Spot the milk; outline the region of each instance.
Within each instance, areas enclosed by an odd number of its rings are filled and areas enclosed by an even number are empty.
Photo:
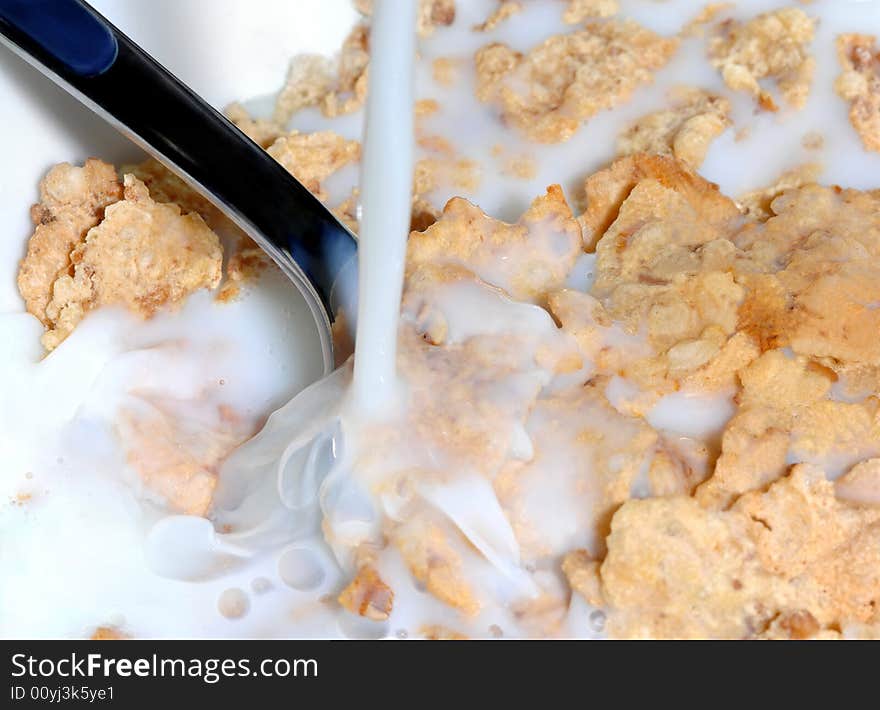
[[[354,369],[354,405],[364,412],[378,412],[394,395],[398,317],[404,270],[413,178],[414,124],[413,111],[416,2],[395,3],[381,0],[375,6],[370,39],[371,52],[370,71],[372,78],[365,111],[365,134],[360,181],[362,213],[359,220],[358,312]]]

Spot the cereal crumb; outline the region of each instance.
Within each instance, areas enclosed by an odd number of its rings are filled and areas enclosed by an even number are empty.
[[[468,640],[468,636],[462,633],[441,625],[425,625],[420,628],[419,633],[425,640]]]
[[[479,32],[489,32],[506,20],[519,13],[523,10],[523,6],[520,0],[500,0],[499,4],[484,22],[473,26],[473,30]]]
[[[393,606],[394,594],[390,587],[382,581],[376,570],[371,565],[363,565],[347,587],[341,592],[338,598],[339,604],[349,612],[377,621],[383,621],[389,619]]]
[[[805,134],[802,139],[801,144],[805,149],[815,151],[821,150],[824,146],[825,141],[824,137],[821,133],[813,131]]]
[[[95,641],[126,640],[131,638],[130,636],[114,626],[98,626],[89,637],[90,640]]]
[[[529,180],[537,177],[538,168],[538,164],[534,156],[521,154],[508,157],[503,166],[503,173],[510,176],[525,180]]]
[[[815,61],[809,53],[809,45],[814,38],[815,21],[798,8],[785,8],[761,14],[746,22],[730,20],[721,23],[709,44],[709,56],[713,66],[719,69],[727,86],[734,90],[743,90],[752,94],[762,109],[774,111],[778,108],[772,97],[759,83],[762,79],[774,79],[785,101],[796,109],[803,108],[807,100],[815,68]]]
[[[480,180],[480,167],[478,163],[472,160],[460,158],[423,158],[416,162],[413,191],[415,195],[420,196],[426,195],[442,186],[449,185],[461,190],[474,191],[478,188]]]
[[[417,31],[420,37],[428,37],[432,35],[437,27],[448,26],[455,21],[456,7],[455,0],[419,0],[419,4],[417,16]],[[355,0],[355,5],[359,12],[368,17],[373,13],[373,0]]]
[[[871,151],[880,151],[880,49],[876,46],[876,36],[860,34],[844,34],[837,37],[837,48],[838,56],[843,72],[835,82],[835,89],[839,96],[850,103],[849,120],[861,139],[865,149]]]
[[[667,63],[677,47],[678,40],[661,37],[632,21],[612,21],[596,23],[570,33],[552,36],[524,55],[501,43],[488,44],[476,52],[477,85],[476,93],[479,100],[499,106],[502,120],[520,130],[531,140],[545,144],[569,140],[581,124],[599,112],[625,102],[637,87],[652,82],[653,73]]]
[[[459,61],[455,59],[447,57],[438,57],[432,63],[432,75],[435,81],[439,84],[446,87],[452,86],[456,79]]]
[[[649,153],[674,156],[695,169],[701,165],[712,141],[730,125],[730,102],[718,95],[694,88],[681,88],[671,94],[672,106],[668,109],[649,114],[639,119],[619,136],[617,145],[619,154]]]

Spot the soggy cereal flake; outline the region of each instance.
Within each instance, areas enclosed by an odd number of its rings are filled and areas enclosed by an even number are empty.
[[[694,169],[698,168],[703,161],[712,141],[730,125],[730,103],[723,97],[699,89],[685,88],[672,93],[672,108],[646,115],[629,127],[618,137],[617,150],[622,155],[641,153],[672,155]]]
[[[500,0],[497,6],[484,22],[473,26],[473,30],[479,32],[489,32],[511,17],[523,11],[523,6],[521,0]]]
[[[415,167],[413,189],[414,195],[423,196],[443,186],[452,186],[462,190],[475,191],[479,186],[481,176],[479,164],[473,160],[461,158],[441,158],[431,157],[418,160]]]
[[[637,87],[652,82],[653,73],[667,63],[677,47],[677,40],[664,38],[631,21],[613,21],[594,23],[568,34],[554,35],[524,55],[502,44],[490,44],[478,50],[475,57],[477,73],[477,96],[481,101],[494,103],[500,109],[502,120],[520,130],[531,140],[544,143],[568,141],[582,123],[597,113],[626,101]]]
[[[345,589],[339,594],[338,601],[341,606],[351,613],[376,621],[383,621],[389,619],[393,606],[394,594],[392,589],[383,581],[376,570],[371,565],[365,565],[360,568],[355,576]]]
[[[412,234],[408,245],[407,266],[408,278],[413,278],[419,267],[430,264],[451,263],[465,267],[487,282],[504,289],[514,298],[520,300],[539,300],[543,294],[561,287],[581,250],[581,232],[559,186],[551,186],[545,195],[536,199],[516,224],[509,224],[490,218],[474,205],[461,198],[454,198],[448,202],[440,218],[424,232]]]
[[[567,24],[578,24],[589,18],[602,18],[611,16],[615,14],[619,11],[619,5],[618,0],[568,0],[568,5],[565,9],[563,16],[563,21]]]
[[[600,388],[587,385],[559,395],[539,398],[526,421],[526,431],[533,443],[534,453],[527,462],[507,466],[496,479],[495,489],[516,534],[524,560],[558,556],[575,547],[584,547],[597,555],[604,552],[604,541],[611,517],[620,504],[629,499],[640,473],[644,470],[657,442],[657,434],[642,419],[622,415],[611,407]]]
[[[415,579],[424,585],[427,591],[441,601],[469,615],[474,614],[479,610],[479,603],[469,583],[464,576],[460,554],[450,542],[450,537],[454,534],[443,526],[428,519],[416,517],[396,529],[392,540]]]
[[[70,255],[72,250],[83,241],[88,230],[97,225],[103,218],[105,208],[122,198],[122,187],[114,167],[92,157],[80,168],[64,162],[52,168],[40,183],[40,202],[32,207],[30,214],[36,228],[28,243],[27,253],[20,265],[17,280],[19,290],[25,302],[28,312],[40,319],[48,327],[52,327],[53,321],[45,311],[53,296],[52,289],[57,279],[68,272],[71,267]]]
[[[322,189],[321,182],[346,165],[359,160],[361,148],[358,141],[348,140],[331,131],[321,131],[313,133],[304,133],[292,132],[277,139],[266,151],[300,182],[320,199],[325,200],[327,196]]]
[[[73,271],[59,276],[52,286],[52,297],[45,309],[50,328],[43,338],[44,345],[51,350],[66,338],[88,311],[103,305],[121,305],[147,319],[162,307],[178,305],[189,294],[201,288],[216,288],[221,278],[222,252],[218,238],[196,213],[182,215],[177,205],[159,203],[151,199],[145,185],[132,175],[126,175],[124,181],[124,199],[108,207],[102,222],[87,233],[85,240],[75,247],[70,255]]]
[[[239,445],[256,432],[253,423],[237,415],[225,406],[220,407],[214,419],[208,420],[196,410],[188,409],[184,401],[139,397],[132,397],[118,412],[115,425],[128,465],[138,476],[149,495],[179,514],[205,516],[210,508],[220,463]]]
[[[876,43],[876,36],[859,34],[844,34],[837,37],[837,47],[838,57],[843,71],[834,85],[839,96],[850,103],[849,119],[852,125],[857,132],[866,150],[880,151],[880,50]]]
[[[755,97],[761,107],[767,110],[777,110],[772,96],[758,83],[765,79],[774,79],[785,102],[800,110],[806,103],[815,69],[815,61],[809,53],[809,45],[813,39],[816,23],[799,8],[784,8],[761,14],[746,22],[727,21],[720,24],[709,45],[709,56],[713,66],[719,69],[725,82],[731,89],[747,91]]]

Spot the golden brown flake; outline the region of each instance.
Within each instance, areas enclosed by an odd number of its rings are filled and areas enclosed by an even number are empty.
[[[635,155],[617,160],[609,167],[590,176],[584,186],[586,208],[580,219],[584,228],[584,241],[588,250],[593,250],[599,239],[617,217],[620,207],[636,185],[643,179],[655,180],[665,187],[682,195],[691,208],[696,210],[700,217],[711,224],[725,224],[737,216],[736,206],[729,199],[718,192],[717,186],[699,177],[676,160],[664,156]]]
[[[494,103],[500,108],[502,120],[522,131],[530,140],[547,143],[561,142],[569,139],[582,123],[597,113],[626,101],[637,87],[651,82],[654,72],[666,64],[677,47],[677,40],[661,37],[634,22],[613,20],[608,22],[591,24],[572,33],[552,36],[523,56],[502,44],[490,44],[480,49],[475,56],[477,75],[477,96],[481,101]]]
[[[195,213],[199,215],[211,226],[216,226],[224,219],[216,208],[183,180],[154,159],[148,159],[140,163],[132,165],[123,165],[120,169],[121,174],[131,174],[146,185],[152,199],[160,203],[168,203],[178,205],[183,213]]]
[[[181,514],[201,516],[207,515],[216,485],[219,465],[236,447],[255,433],[254,423],[239,416],[226,405],[218,409],[216,420],[203,422],[194,418],[178,402],[140,398],[122,407],[117,416],[116,427],[125,452],[127,464],[134,470],[147,490],[171,510]]]
[[[291,60],[285,83],[277,99],[273,115],[273,123],[279,126],[284,126],[296,112],[305,107],[317,104],[333,91],[336,79],[332,61],[320,55],[299,55]],[[344,59],[340,59],[339,69],[341,70]],[[364,65],[368,59],[363,58]],[[251,124],[244,124],[250,128]]]
[[[737,638],[767,635],[804,638],[872,619],[880,593],[880,510],[855,507],[835,500],[832,487],[819,469],[797,465],[789,476],[764,491],[746,495],[728,512],[710,512],[688,497],[627,502],[613,518],[608,554],[600,570],[604,595],[609,604],[609,628],[614,636],[652,638]]]
[[[479,603],[463,572],[461,558],[449,540],[451,534],[438,524],[423,519],[415,518],[401,526],[395,531],[392,540],[415,579],[424,585],[427,591],[441,601],[469,615],[475,614],[479,609]]]
[[[439,220],[423,232],[412,234],[409,242],[407,260],[407,279],[414,279],[420,267],[448,263],[463,266],[490,283],[505,289],[513,297],[522,300],[539,300],[542,295],[561,286],[581,249],[581,235],[579,226],[573,217],[560,188],[552,185],[546,195],[535,200],[517,224],[507,224],[488,217],[474,205],[461,198],[454,198],[447,203]]]
[[[84,240],[73,249],[70,255],[73,273],[60,275],[52,286],[52,297],[46,307],[46,317],[50,328],[43,338],[44,347],[51,350],[67,337],[88,311],[102,305],[121,305],[147,319],[162,307],[178,305],[189,294],[201,288],[216,288],[221,278],[222,252],[218,238],[196,213],[182,215],[178,206],[153,202],[145,185],[132,175],[125,175],[124,199],[108,207],[103,221],[89,231]]]
[[[880,310],[874,306],[880,301],[880,286],[877,256],[880,251],[880,194],[807,185],[797,190],[787,192],[770,203],[774,216],[761,224],[749,225],[735,237],[738,247],[747,251],[748,257],[741,266],[743,273],[738,279],[750,292],[739,314],[739,328],[749,332],[766,348],[791,346],[797,353],[816,358],[828,358],[863,365],[880,365],[880,341],[873,335],[880,326]]]
[[[294,113],[307,106],[318,105],[325,117],[333,117],[358,110],[363,105],[366,95],[369,58],[369,29],[364,25],[357,25],[346,39],[335,62],[319,55],[299,55],[291,61],[286,82],[279,94],[274,111],[272,123],[280,127],[286,125]],[[259,127],[246,123],[242,127],[255,131]]]
[[[843,72],[838,78],[835,84],[836,91],[842,98],[850,103],[849,119],[851,123],[859,135],[866,150],[880,151],[880,50],[877,46],[875,35],[845,34],[837,37],[837,48],[838,56]]]
[[[375,569],[368,564],[360,568],[354,578],[338,597],[339,604],[348,611],[375,621],[383,621],[389,619],[393,606],[394,594],[392,589],[383,581]]]
[[[81,168],[64,163],[52,167],[40,184],[40,202],[32,207],[30,214],[36,229],[29,240],[27,254],[21,263],[18,275],[18,287],[29,312],[41,320],[48,328],[54,323],[45,311],[52,298],[52,289],[56,280],[71,269],[70,252],[83,241],[87,232],[103,219],[105,207],[122,199],[122,187],[114,167],[91,157]]]
[[[730,125],[730,103],[722,97],[699,89],[686,88],[673,92],[671,108],[646,115],[634,123],[619,136],[617,148],[621,155],[640,153],[671,155],[695,169],[701,165],[712,141]]]
[[[758,83],[765,79],[773,79],[786,102],[796,109],[803,108],[808,96],[815,68],[815,61],[809,53],[809,45],[813,39],[816,22],[798,8],[784,8],[758,15],[747,22],[728,21],[721,23],[715,36],[710,40],[709,54],[712,65],[719,69],[725,82],[731,89],[747,91],[755,97],[761,107],[768,110],[777,110],[772,96]]]

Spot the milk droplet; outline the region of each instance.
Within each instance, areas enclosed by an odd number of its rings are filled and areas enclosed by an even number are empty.
[[[284,583],[294,589],[305,591],[317,588],[324,580],[326,575],[322,563],[318,557],[311,549],[292,547],[284,551],[278,561],[278,573]]]
[[[594,632],[600,633],[604,630],[606,619],[606,614],[600,610],[594,610],[589,616],[589,623]]]
[[[270,590],[272,586],[271,581],[265,577],[256,577],[250,582],[251,590],[257,594],[262,594]]]
[[[244,592],[238,588],[228,588],[221,593],[218,599],[217,605],[219,613],[227,619],[238,619],[243,617],[247,613],[249,606],[248,598]]]

